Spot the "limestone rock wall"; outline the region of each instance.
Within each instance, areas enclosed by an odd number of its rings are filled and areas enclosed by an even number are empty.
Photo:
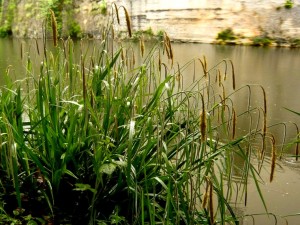
[[[186,41],[213,42],[219,32],[227,28],[231,28],[235,33],[248,38],[265,34],[277,38],[300,38],[300,0],[294,0],[294,4],[293,8],[289,9],[284,8],[285,0],[177,0],[106,0],[109,17],[113,11],[111,6],[113,2],[117,5],[126,7],[131,16],[132,30],[144,30],[151,28],[155,33],[161,30],[167,32],[171,39]],[[47,1],[43,0],[20,0],[16,8],[13,25],[13,34],[18,37],[41,37],[42,31],[42,24],[48,9]],[[83,32],[94,37],[100,37],[101,31],[101,26],[107,22],[107,18],[101,12],[101,4],[103,0],[73,0],[72,9],[64,9],[65,16],[72,10],[72,17],[67,19],[72,19],[79,24]],[[119,8],[119,12],[121,21],[121,25],[116,26],[116,30],[126,30],[126,24],[122,8]]]
[[[231,28],[235,33],[248,38],[260,35],[266,35],[276,38],[300,38],[300,0],[294,0],[294,6],[290,9],[284,8],[285,0],[183,0],[123,0],[121,1],[114,1],[119,5],[124,5],[131,14],[133,30],[147,29],[151,27],[155,33],[160,30],[166,31],[171,38],[186,41],[213,42],[219,32],[227,28]]]

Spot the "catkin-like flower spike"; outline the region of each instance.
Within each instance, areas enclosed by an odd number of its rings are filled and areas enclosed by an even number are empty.
[[[209,189],[210,183],[207,177],[206,182],[206,186],[204,196],[202,200],[202,208],[205,209],[206,209],[208,200],[209,193]]]
[[[122,47],[121,50],[121,59],[124,64],[125,60],[124,51]]]
[[[136,62],[135,59],[135,55],[133,50],[132,53],[132,64],[134,67]]]
[[[207,77],[207,73],[206,62],[204,62],[200,59],[198,57],[198,59],[200,62],[201,63],[204,75],[204,77]]]
[[[144,44],[144,40],[143,36],[141,36],[140,41],[140,50],[142,58],[144,56],[145,46]]]
[[[178,90],[179,90],[181,86],[180,87],[181,79],[181,73],[179,63],[177,63],[178,71],[176,77],[176,81],[178,81]]]
[[[232,139],[236,138],[235,137],[236,131],[236,122],[237,118],[236,113],[234,109],[232,109]]]
[[[267,131],[267,109],[266,94],[264,89],[261,85],[261,88],[263,92],[264,104],[263,119],[263,126],[262,131],[263,141],[262,156],[263,156],[265,149],[265,139]]]
[[[172,60],[171,61],[172,67],[173,65],[174,59],[173,52],[170,39],[166,32],[164,34],[164,47],[167,53],[168,59]]]
[[[160,73],[161,71],[161,66],[162,62],[161,61],[161,54],[159,49],[158,62],[158,68]]]
[[[21,59],[23,59],[23,46],[21,42],[20,51]]]
[[[272,182],[274,177],[275,168],[276,162],[276,153],[275,138],[272,136],[271,135],[272,147],[271,163],[271,164],[270,182]]]
[[[205,55],[203,55],[204,66],[206,71],[207,71],[207,61]]]
[[[119,15],[118,8],[116,4],[117,3],[113,3],[116,13],[117,20],[118,24],[120,24],[120,20]]]
[[[164,42],[164,49],[166,52],[168,59],[170,59],[170,54],[168,46],[166,42]]]
[[[57,23],[56,18],[54,13],[53,10],[50,9],[51,19],[52,31],[53,37],[53,41],[55,48],[57,45],[58,40]]]
[[[264,100],[263,98],[264,102],[264,112],[267,116],[267,104],[266,97],[266,93],[263,87],[261,86],[260,86],[263,92],[263,96]]]
[[[222,82],[220,70],[219,69],[218,78],[219,84],[218,82],[220,88],[222,86]]]
[[[201,137],[201,141],[204,142],[206,138],[206,114],[204,102],[204,98],[202,94],[201,96],[202,106],[202,110],[200,116],[200,129]]]
[[[233,89],[234,91],[236,87],[235,74],[233,63],[230,59],[230,61],[232,69],[232,83]]]
[[[218,79],[220,72],[220,70],[218,69],[216,70],[215,83],[219,82],[218,81]]]
[[[120,6],[124,9],[125,14],[126,22],[128,32],[130,39],[132,37],[131,22],[130,17],[128,13],[128,12],[124,6]]]
[[[299,135],[300,135],[298,126],[295,122],[294,124],[296,127],[296,135],[297,139],[296,142],[296,146],[295,151],[296,161],[298,161],[299,155]]]
[[[36,47],[38,55],[40,55],[40,52],[38,43],[37,39],[35,39]]]

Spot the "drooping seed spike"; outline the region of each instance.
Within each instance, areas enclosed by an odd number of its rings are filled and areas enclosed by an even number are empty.
[[[207,73],[204,62],[200,59],[198,57],[198,59],[200,62],[201,63],[204,75],[205,78],[207,74]]]
[[[23,46],[21,42],[20,51],[21,59],[23,59]]]
[[[51,19],[52,31],[53,37],[53,41],[55,48],[57,45],[58,40],[57,23],[56,18],[53,10],[50,9]]]
[[[261,86],[260,86],[263,92],[263,96],[264,100],[263,98],[264,102],[264,113],[267,114],[267,107],[266,94],[265,89]]]
[[[276,163],[276,152],[275,139],[272,135],[271,137],[272,147],[271,163],[271,169],[270,178],[270,182],[272,182],[274,178],[274,175]]]
[[[206,179],[206,186],[204,196],[202,202],[202,208],[205,209],[206,209],[207,205],[208,198],[209,194],[209,188],[210,184],[209,186],[209,181],[210,180]]]
[[[113,3],[116,13],[117,21],[119,25],[120,23],[120,21],[118,8],[116,4],[117,3]]]
[[[159,49],[158,62],[158,68],[160,73],[161,71],[161,66],[162,62],[161,61],[161,54]]]
[[[230,60],[232,71],[232,82],[233,90],[235,90],[236,86],[235,76],[235,72],[233,62]]]
[[[298,161],[299,155],[299,143],[300,139],[299,141],[299,135],[300,135],[298,126],[295,122],[294,124],[296,127],[296,133],[297,131],[296,135],[297,139],[296,142],[296,146],[295,151],[296,161]]]
[[[38,43],[37,39],[35,39],[36,47],[38,55],[40,55],[40,52]]]
[[[126,22],[128,32],[130,39],[132,37],[131,22],[130,17],[128,12],[124,6],[120,6],[124,9],[125,14]]]
[[[221,73],[219,71],[218,75],[218,79],[219,83],[218,82],[220,88],[222,85]]]
[[[204,142],[206,137],[206,113],[205,109],[204,98],[202,94],[201,96],[202,106],[202,110],[200,114],[200,129],[201,137],[201,141]]]
[[[237,118],[236,113],[233,107],[232,112],[233,110],[232,115],[232,139],[236,138],[235,137],[236,131],[236,122]]]
[[[135,59],[135,55],[133,49],[132,51],[132,63],[134,67],[136,62]]]
[[[142,58],[144,56],[145,46],[144,44],[144,40],[143,36],[141,36],[140,41],[140,50]]]

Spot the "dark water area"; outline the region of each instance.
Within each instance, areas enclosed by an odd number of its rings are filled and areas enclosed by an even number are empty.
[[[279,149],[284,140],[288,144],[296,135],[295,123],[300,126],[300,117],[288,111],[285,107],[300,113],[300,105],[299,101],[300,93],[300,49],[278,48],[270,48],[243,46],[228,46],[204,44],[186,43],[173,43],[174,59],[174,66],[178,62],[180,66],[189,65],[182,71],[184,86],[187,87],[193,83],[194,78],[203,75],[203,71],[198,59],[202,59],[206,57],[208,67],[214,74],[214,66],[226,59],[232,60],[234,67],[236,82],[236,89],[242,89],[231,97],[237,110],[243,111],[247,108],[249,94],[246,87],[241,88],[247,85],[251,85],[251,106],[263,107],[263,97],[260,85],[265,89],[267,99],[268,117],[267,121],[270,127],[269,129],[278,139],[277,144]],[[292,214],[300,213],[300,163],[286,159],[278,162],[275,178],[272,183],[268,182],[269,178],[269,165],[266,163],[266,169],[262,169],[261,175],[266,182],[262,186],[262,190],[268,208],[269,216],[264,213],[265,211],[255,187],[255,183],[249,182],[248,202],[246,207],[243,203],[236,205],[237,210],[241,215],[254,214],[260,214],[252,217],[246,217],[242,224],[253,224],[253,218],[256,224],[275,224],[275,218],[271,214],[275,214],[279,224],[283,224],[287,221],[291,224],[300,224],[300,216],[295,216],[283,217]],[[34,70],[38,71],[38,65],[43,61],[43,45],[41,40],[32,40],[0,39],[0,84],[3,85],[5,72],[8,67],[10,71],[9,76],[14,80],[25,78],[26,70],[26,61],[29,56],[32,61],[36,63]],[[86,41],[81,43],[75,43],[75,49],[78,53],[78,63],[80,56],[80,46],[82,46],[85,52],[89,52],[91,46],[100,45],[100,41]],[[241,131],[247,126],[247,122],[239,121],[238,126]],[[53,48],[52,43],[47,43],[49,48]],[[224,63],[218,67],[224,70]],[[228,87],[227,94],[231,93],[232,90]],[[137,44],[135,47],[137,52],[140,50]],[[272,124],[282,124],[273,127]],[[228,64],[228,71],[232,70]],[[191,63],[194,59],[195,63]]]

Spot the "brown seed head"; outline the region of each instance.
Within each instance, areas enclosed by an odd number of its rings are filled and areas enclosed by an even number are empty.
[[[52,30],[53,36],[53,41],[55,48],[57,45],[58,40],[57,27],[57,23],[55,15],[53,11],[53,10],[50,9],[51,19]]]
[[[272,135],[271,139],[272,143],[272,148],[271,163],[271,169],[270,178],[270,182],[272,182],[274,177],[275,168],[276,162],[276,148],[275,143],[275,139]]]

